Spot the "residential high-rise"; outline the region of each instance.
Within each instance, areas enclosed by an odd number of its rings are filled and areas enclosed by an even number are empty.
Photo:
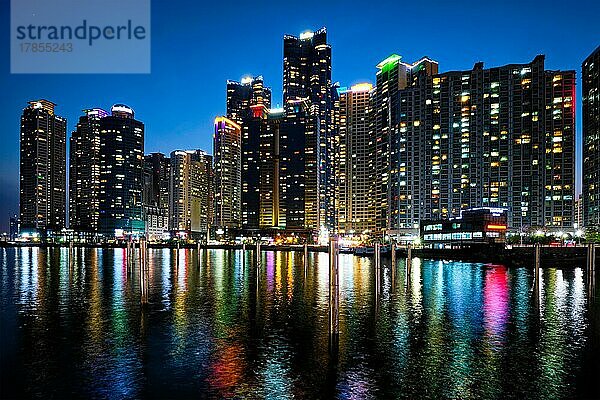
[[[111,109],[111,115],[101,118],[99,122],[100,138],[100,181],[98,198],[99,202],[99,233],[108,238],[121,238],[129,235],[138,236],[144,235],[145,231],[143,203],[143,193],[144,185],[143,176],[144,154],[144,124],[134,118],[134,111],[128,106],[121,104],[116,104]]]
[[[243,125],[243,121],[248,115],[251,106],[262,105],[269,108],[271,104],[271,89],[264,86],[264,80],[262,76],[246,77],[239,81],[227,80],[227,100],[226,98],[227,117],[239,125]]]
[[[373,85],[366,83],[354,85],[350,88],[340,88],[339,93],[339,142],[336,163],[335,185],[337,189],[336,202],[337,229],[340,234],[353,234],[372,233],[375,228],[375,211],[374,192],[375,166],[373,153],[375,142],[373,134]]]
[[[241,136],[241,126],[226,117],[216,117],[215,122],[215,132],[213,138],[214,178],[215,228],[225,230],[238,230],[241,225],[241,177],[242,173]]]
[[[170,159],[171,163],[170,176],[170,231],[179,238],[189,238],[203,241],[207,236],[208,232],[213,220],[213,180],[212,157],[202,150],[190,150],[186,151],[176,150],[171,153]]]
[[[144,163],[144,191],[143,195],[144,203],[144,210],[146,230],[146,235],[148,239],[154,241],[163,239],[169,231],[169,195],[170,173],[170,159],[161,153],[152,153],[145,156]]]
[[[582,64],[582,118],[583,138],[583,180],[582,189],[583,201],[583,226],[600,226],[600,45],[590,54]]]
[[[271,105],[271,88],[265,87],[262,75],[252,78],[248,77],[244,78],[240,82],[227,80],[227,118],[241,127],[241,134],[241,227],[245,233],[257,232],[259,228],[260,200],[260,139],[266,128],[263,110],[267,110]]]
[[[295,104],[305,103],[305,110],[300,118],[310,117],[315,119],[314,124],[314,132],[309,132],[305,135],[315,135],[307,138],[305,152],[314,153],[307,157],[316,159],[317,180],[315,188],[307,188],[308,192],[315,190],[317,198],[316,215],[308,217],[305,225],[316,231],[322,227],[332,229],[334,222],[334,207],[333,164],[336,129],[333,122],[333,87],[331,77],[331,47],[327,42],[327,35],[326,28],[322,28],[315,32],[305,32],[298,37],[290,35],[284,35],[283,96],[285,108],[291,102]],[[299,114],[292,112],[286,119]],[[296,135],[302,134],[298,129],[294,129]]]
[[[319,218],[319,192],[319,175],[318,127],[318,116],[312,114],[310,110],[310,102],[306,100],[291,100],[286,103],[283,117],[279,122],[279,130],[280,198],[280,212],[285,214],[285,230],[293,232],[316,232],[320,229]]]
[[[270,230],[271,232],[285,228],[285,210],[282,206],[282,193],[285,193],[285,188],[282,188],[280,156],[280,126],[284,116],[283,109],[272,109],[270,110],[262,109],[261,113],[263,125],[260,142],[260,172],[259,195],[259,226],[263,231]]]
[[[105,110],[97,108],[83,110],[85,115],[80,117],[75,131],[71,133],[70,144],[69,185],[69,225],[75,232],[91,237],[98,232],[99,208],[100,164],[100,120],[109,115]]]
[[[576,199],[575,194],[575,123],[576,75],[575,71],[545,71],[545,127],[544,132],[545,138],[543,160],[544,158],[544,169],[545,185],[543,189],[544,203],[543,208],[544,212],[543,223],[546,227],[561,229],[572,229],[576,221],[574,213]]]
[[[559,229],[573,229],[574,183],[574,71],[545,71],[543,56],[538,56],[530,63],[483,69],[483,63],[477,63],[472,70],[430,74],[426,68],[411,69],[410,85],[399,92],[397,122],[397,140],[390,141],[391,165],[390,199],[391,231],[396,232],[411,228],[420,220],[459,216],[462,209],[476,207],[496,207],[508,209],[509,226],[515,229],[544,225]]]
[[[408,188],[398,186],[402,179],[397,178],[407,172],[399,170],[406,167],[406,162],[397,158],[408,154],[400,152],[400,147],[404,148],[408,144],[401,136],[399,121],[401,114],[400,92],[408,87],[413,86],[417,74],[429,76],[438,73],[438,63],[426,57],[412,64],[403,62],[400,56],[396,54],[392,54],[377,65],[376,84],[374,95],[374,114],[373,119],[375,144],[374,148],[375,176],[373,197],[375,201],[376,223],[376,230],[380,233],[390,232],[400,227],[406,227],[406,222],[402,221],[403,217],[397,213],[395,202],[406,200],[411,194],[404,193]]]
[[[54,114],[55,104],[47,100],[42,99],[29,102],[29,106],[24,109],[21,117],[20,140],[20,209],[21,233],[28,235],[37,235],[44,236],[56,233],[65,228],[66,210],[66,119]]]

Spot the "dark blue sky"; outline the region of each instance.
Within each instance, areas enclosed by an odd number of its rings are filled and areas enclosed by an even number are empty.
[[[58,104],[56,112],[68,118],[68,134],[73,129],[81,109],[92,107],[108,108],[115,103],[126,103],[136,110],[136,117],[146,123],[146,152],[160,151],[167,153],[176,148],[199,148],[212,151],[212,123],[215,116],[225,111],[225,80],[261,74],[273,89],[273,104],[281,103],[282,69],[282,36],[286,33],[297,35],[306,30],[326,26],[332,48],[333,78],[344,86],[363,81],[374,81],[376,64],[393,52],[400,54],[407,61],[414,61],[426,54],[440,63],[440,71],[470,69],[476,61],[484,61],[486,67],[531,61],[536,54],[546,54],[547,69],[575,69],[579,79],[581,62],[600,42],[600,1],[590,0],[573,2],[491,1],[420,2],[378,1],[360,2],[338,1],[217,1],[210,4],[196,0],[152,0],[152,74],[145,75],[11,75],[9,55],[9,0],[2,0],[0,23],[3,39],[0,43],[1,60],[0,69],[0,172],[0,229],[7,230],[9,213],[18,212],[19,124],[20,113],[30,99],[46,98]],[[578,86],[578,136],[580,140],[580,90]]]

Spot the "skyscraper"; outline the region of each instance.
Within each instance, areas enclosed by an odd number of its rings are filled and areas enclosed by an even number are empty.
[[[259,105],[263,105],[268,108],[271,106],[271,89],[264,86],[264,80],[262,76],[246,77],[239,81],[227,80],[227,100],[226,98],[227,117],[239,125],[243,125],[243,120],[247,117],[251,106]]]
[[[146,230],[146,235],[149,240],[161,240],[169,230],[169,195],[170,173],[170,159],[161,153],[152,153],[145,156],[144,163],[144,191],[143,195],[144,203],[144,210]]]
[[[583,118],[582,122],[583,132],[583,183],[582,187],[583,203],[583,226],[600,226],[600,47],[597,47],[586,59],[582,64],[582,108]]]
[[[263,125],[263,130],[261,131],[260,148],[260,171],[259,202],[260,207],[259,220],[259,225],[262,230],[269,230],[273,231],[285,228],[285,210],[282,206],[282,195],[285,191],[281,184],[280,143],[280,124],[284,117],[283,109],[261,110]]]
[[[543,209],[544,213],[543,222],[544,226],[562,229],[572,229],[575,223],[575,152],[575,104],[576,94],[575,90],[576,78],[576,71],[545,71],[545,128],[544,132],[545,138],[543,160],[544,158],[545,185],[543,189],[544,203]]]
[[[227,80],[227,118],[241,127],[241,227],[247,233],[256,232],[259,228],[260,200],[260,140],[266,129],[266,113],[271,103],[271,89],[264,86],[263,76],[242,78],[241,82]]]
[[[21,232],[26,234],[43,236],[58,232],[65,227],[66,211],[66,119],[54,114],[55,104],[47,100],[41,100],[29,101],[29,105],[24,109],[21,117],[20,140],[20,210]]]
[[[280,213],[285,214],[285,230],[293,232],[316,232],[320,229],[319,218],[319,199],[320,187],[319,176],[318,123],[318,116],[311,113],[309,100],[290,100],[286,103],[284,114],[279,122],[279,128],[280,202]]]
[[[307,132],[306,135],[315,135],[307,138],[305,151],[315,154],[308,157],[315,158],[317,175],[315,188],[307,188],[309,192],[314,190],[317,196],[316,215],[308,217],[307,224],[312,229],[318,230],[321,226],[331,229],[334,223],[334,191],[332,175],[336,128],[333,123],[333,87],[331,79],[331,47],[327,42],[327,35],[326,28],[322,28],[315,32],[305,32],[298,37],[290,35],[284,35],[283,95],[284,107],[288,107],[288,104],[298,104],[304,101],[305,109],[301,118],[308,116],[315,118],[314,132]],[[301,131],[294,129],[294,135],[302,135]],[[292,112],[288,118],[298,113]]]
[[[374,130],[375,144],[374,149],[375,175],[375,190],[374,194],[376,218],[376,230],[380,233],[395,230],[400,226],[404,228],[405,221],[399,221],[403,217],[397,213],[395,202],[405,200],[410,194],[403,193],[407,188],[398,186],[402,179],[396,179],[400,175],[404,175],[405,171],[399,170],[406,167],[406,162],[398,158],[407,154],[399,149],[408,145],[404,139],[399,125],[400,110],[400,91],[414,84],[417,74],[423,74],[429,76],[438,72],[438,63],[426,57],[412,64],[403,62],[400,56],[396,54],[392,54],[377,65],[376,86],[374,97]]]
[[[143,191],[144,187],[143,176],[144,150],[144,124],[134,118],[134,111],[128,106],[121,104],[116,104],[111,109],[111,115],[100,118],[100,165],[99,206],[99,232],[107,238],[122,237],[129,235],[143,235],[145,231],[143,212]]]
[[[213,139],[214,179],[215,227],[225,230],[236,230],[240,228],[241,224],[241,165],[242,161],[241,150],[241,126],[226,117],[217,117],[215,120],[215,131]]]
[[[483,63],[477,63],[472,70],[430,74],[426,68],[412,69],[410,85],[399,92],[397,122],[397,139],[390,142],[391,162],[391,229],[396,231],[412,227],[419,219],[433,219],[458,216],[461,210],[470,207],[498,207],[508,209],[509,226],[515,229],[544,225],[559,229],[571,229],[573,225],[574,175],[574,71],[545,71],[543,56],[538,56],[530,63],[483,69]]]
[[[366,231],[373,233],[375,227],[375,213],[374,190],[375,166],[373,153],[375,142],[373,135],[373,85],[366,83],[339,90],[339,147],[336,163],[335,185],[337,189],[336,206],[338,231],[342,234],[360,234]]]
[[[109,114],[104,110],[99,108],[82,110],[86,114],[80,117],[75,131],[73,131],[70,140],[69,190],[69,214],[70,228],[76,232],[89,236],[96,234],[98,229],[99,209],[100,161],[100,120]]]
[[[189,238],[199,240],[205,239],[213,220],[213,181],[212,156],[201,150],[190,150],[186,151],[176,150],[171,153],[170,188],[170,229],[172,233],[180,238]]]

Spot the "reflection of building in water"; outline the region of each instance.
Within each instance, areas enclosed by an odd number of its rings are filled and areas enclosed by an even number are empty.
[[[441,220],[426,220],[421,222],[421,237],[425,245],[442,246],[468,246],[476,244],[489,244],[504,243],[507,226],[507,214],[505,209],[483,207],[463,210],[460,217]]]

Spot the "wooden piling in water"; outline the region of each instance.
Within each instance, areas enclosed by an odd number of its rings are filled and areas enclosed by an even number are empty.
[[[255,253],[256,259],[256,267],[257,269],[260,268],[261,262],[261,245],[260,240],[257,240],[256,243],[256,251],[255,249],[256,255]]]
[[[535,246],[534,261],[534,295],[535,303],[538,304],[540,291],[540,279],[541,257],[541,246],[538,242]]]
[[[375,268],[374,272],[375,282],[375,298],[376,312],[378,312],[379,300],[381,289],[381,251],[380,247],[381,247],[380,243],[374,243],[374,260]]]
[[[304,243],[303,248],[303,254],[304,274],[304,284],[306,284],[307,275],[308,267],[308,244],[306,243]]]
[[[587,272],[590,274],[594,272],[595,270],[595,252],[596,248],[595,244],[592,243],[588,244],[588,245],[586,261]]]
[[[329,317],[330,335],[336,338],[339,334],[339,250],[338,243],[336,238],[330,238],[329,245],[329,282],[330,286],[329,295]]]
[[[73,249],[73,242],[71,241],[69,241],[68,255],[69,265],[69,269],[70,271],[73,267],[74,262],[73,257],[74,252]]]
[[[395,286],[396,268],[397,261],[396,250],[396,244],[394,240],[392,240],[391,243],[391,278],[392,290],[395,290]]]
[[[410,243],[407,246],[407,256],[406,263],[407,275],[410,275],[412,267],[412,247]]]
[[[141,301],[142,305],[148,304],[149,272],[149,265],[147,257],[147,245],[146,240],[142,238],[139,242],[140,254],[140,279]]]

